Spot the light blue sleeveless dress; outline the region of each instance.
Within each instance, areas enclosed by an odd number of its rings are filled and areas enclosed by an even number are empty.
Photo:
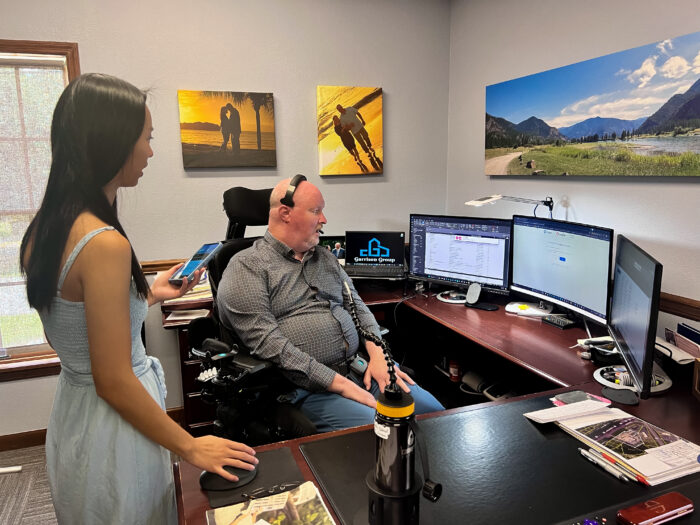
[[[168,524],[177,522],[172,469],[169,452],[143,435],[101,398],[97,396],[91,369],[84,303],[61,299],[61,289],[66,276],[80,251],[95,235],[114,228],[104,227],[88,233],[74,248],[59,276],[57,295],[53,300],[50,311],[41,311],[40,316],[48,339],[60,358],[62,367],[46,436],[47,471],[57,519],[60,524]],[[134,373],[161,408],[165,408],[166,391],[162,367],[156,358],[147,356],[141,338],[141,327],[147,314],[148,302],[138,297],[132,282],[130,298],[131,340],[131,360]]]

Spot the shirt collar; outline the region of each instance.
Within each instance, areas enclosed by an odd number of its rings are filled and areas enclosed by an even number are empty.
[[[295,251],[284,243],[272,235],[269,230],[266,230],[264,237],[265,241],[277,252],[281,255],[290,259],[297,260],[295,257]],[[315,250],[315,247],[313,247],[304,254],[303,261],[308,260],[313,254]]]

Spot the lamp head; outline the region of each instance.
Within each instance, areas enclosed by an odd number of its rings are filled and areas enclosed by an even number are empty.
[[[466,205],[478,207],[488,204],[492,203],[503,198],[503,196],[499,194],[495,194],[487,197],[484,197],[465,202],[465,206]]]

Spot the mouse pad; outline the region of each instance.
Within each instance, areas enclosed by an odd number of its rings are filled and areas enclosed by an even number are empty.
[[[247,485],[226,491],[207,491],[210,505],[213,509],[246,501],[243,493],[250,493],[259,488],[268,488],[281,483],[298,481],[302,483],[304,479],[289,448],[283,448],[260,452],[256,456],[259,460],[257,467],[258,475]]]

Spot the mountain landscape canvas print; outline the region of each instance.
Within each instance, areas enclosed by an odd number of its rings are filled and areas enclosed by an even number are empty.
[[[700,176],[700,32],[698,32],[492,85],[486,87],[485,144],[485,175],[561,176],[565,175],[608,176]]]

